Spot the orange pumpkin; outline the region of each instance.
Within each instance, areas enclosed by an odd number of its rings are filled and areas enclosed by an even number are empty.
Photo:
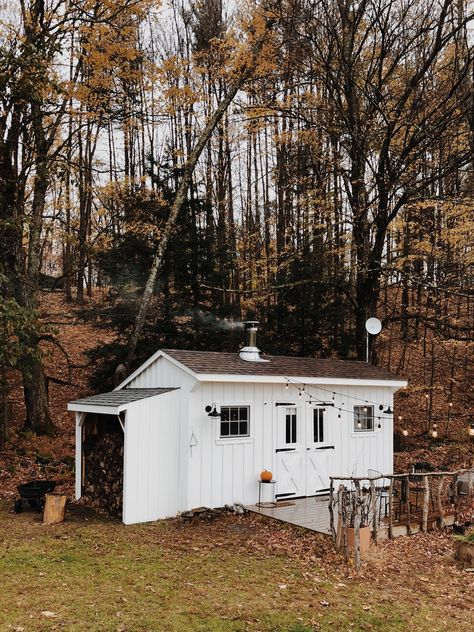
[[[272,472],[269,471],[265,469],[261,472],[260,477],[262,482],[268,482],[272,480]]]

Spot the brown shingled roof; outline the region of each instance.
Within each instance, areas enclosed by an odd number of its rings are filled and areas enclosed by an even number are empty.
[[[165,353],[197,374],[221,374],[289,377],[338,378],[376,380],[402,380],[402,378],[385,370],[361,361],[356,361],[302,357],[261,355],[268,362],[250,362],[240,359],[237,353],[163,349]]]

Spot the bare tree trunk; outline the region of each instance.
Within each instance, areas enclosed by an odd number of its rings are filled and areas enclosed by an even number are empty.
[[[224,115],[239,90],[256,66],[258,55],[265,41],[271,23],[267,22],[266,27],[253,43],[251,48],[248,62],[244,64],[235,80],[230,85],[227,93],[207,122],[195,145],[182,169],[182,174],[161,239],[154,256],[149,274],[143,293],[132,333],[130,337],[128,355],[126,361],[126,369],[129,371],[134,358],[138,342],[142,332],[158,274],[162,266],[164,257],[169,240],[175,229],[179,214],[185,202],[188,189],[191,183],[193,173],[200,156],[216,127]]]

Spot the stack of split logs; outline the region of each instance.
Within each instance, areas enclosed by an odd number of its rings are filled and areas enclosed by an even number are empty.
[[[99,435],[90,435],[84,443],[84,466],[83,497],[87,503],[113,516],[121,517],[122,513],[123,483],[123,434],[114,433]]]

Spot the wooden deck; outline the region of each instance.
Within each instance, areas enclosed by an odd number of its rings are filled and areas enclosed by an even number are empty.
[[[329,500],[329,496],[315,496],[310,497],[287,500],[277,502],[276,507],[260,507],[256,505],[247,506],[248,510],[274,519],[320,533],[326,534],[330,534],[330,528],[328,504]]]

